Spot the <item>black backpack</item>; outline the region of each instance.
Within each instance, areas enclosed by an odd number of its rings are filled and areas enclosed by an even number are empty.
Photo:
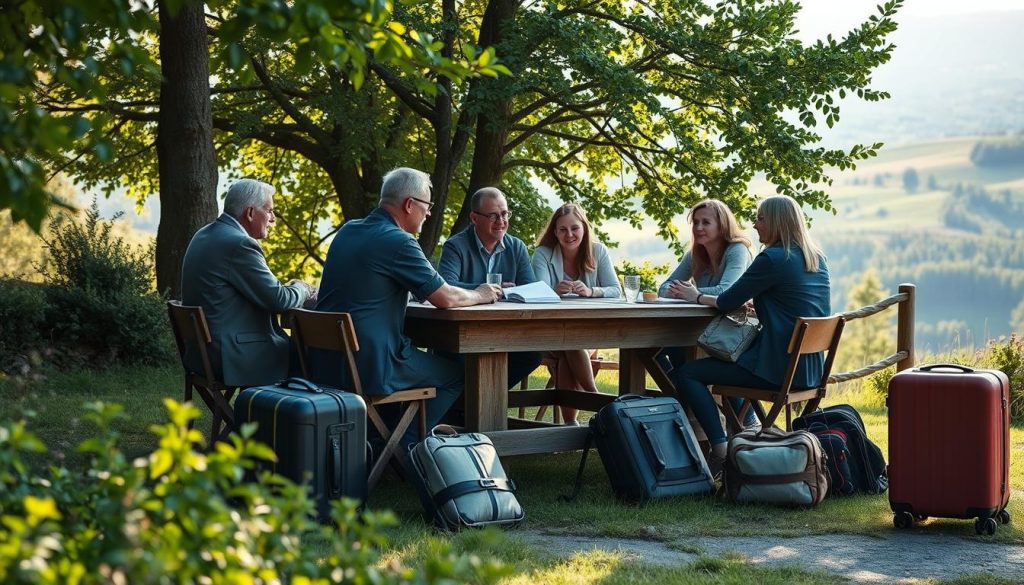
[[[858,412],[851,405],[837,405],[802,415],[792,421],[792,430],[808,430],[817,436],[829,458],[827,467],[830,475],[830,492],[839,495],[849,495],[857,493],[880,494],[887,490],[888,482],[885,461],[880,448],[867,437],[863,421]]]

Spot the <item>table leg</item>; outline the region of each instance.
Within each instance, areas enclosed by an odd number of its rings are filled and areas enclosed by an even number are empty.
[[[479,353],[466,355],[466,382],[465,386],[466,424],[468,430],[477,431],[507,430],[508,387],[507,372],[508,355],[502,351],[497,353]]]
[[[646,387],[646,372],[642,358],[644,350],[630,349],[620,348],[619,395],[630,393],[644,394]]]

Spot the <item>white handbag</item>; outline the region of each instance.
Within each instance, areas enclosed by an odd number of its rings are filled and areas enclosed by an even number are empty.
[[[739,357],[753,342],[762,327],[760,323],[755,317],[749,316],[745,310],[741,312],[720,315],[714,318],[698,338],[697,344],[710,355],[724,361],[735,362]]]

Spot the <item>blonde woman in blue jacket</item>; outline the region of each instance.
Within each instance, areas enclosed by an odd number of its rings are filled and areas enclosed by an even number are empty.
[[[562,206],[555,211],[539,240],[532,261],[533,270],[538,280],[545,282],[561,295],[573,294],[582,297],[602,297],[619,298],[620,287],[606,247],[593,240],[591,227],[583,209],[575,204],[569,203]],[[593,350],[580,349],[553,352],[558,361],[556,388],[573,389],[598,392],[590,360]],[[561,408],[566,424],[577,425],[575,409]]]

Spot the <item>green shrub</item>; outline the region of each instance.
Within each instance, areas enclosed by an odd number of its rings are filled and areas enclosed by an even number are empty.
[[[1014,334],[1007,340],[990,341],[981,360],[983,366],[1000,370],[1006,374],[1010,383],[1010,397],[1011,417],[1014,423],[1020,424],[1024,422],[1024,342]]]
[[[669,272],[670,268],[669,264],[653,265],[647,260],[640,264],[635,264],[627,260],[623,260],[616,268],[617,275],[620,277],[627,275],[639,275],[641,282],[641,291],[650,292],[657,292],[659,286]]]
[[[43,326],[45,303],[41,285],[8,278],[0,278],[0,371],[4,368],[16,355],[38,345],[41,339],[40,332]]]
[[[153,427],[160,446],[147,458],[128,462],[118,448],[118,436],[108,425],[121,412],[118,405],[91,404],[86,418],[100,426],[99,435],[80,444],[79,450],[92,456],[92,462],[83,474],[52,466],[46,475],[32,475],[23,456],[44,451],[43,445],[20,423],[0,426],[0,582],[13,584],[172,583],[493,583],[507,571],[498,565],[469,555],[455,556],[449,548],[426,560],[420,571],[394,564],[378,567],[383,538],[379,528],[395,522],[391,513],[358,513],[355,501],[339,500],[332,510],[337,529],[318,526],[308,517],[313,508],[303,488],[273,474],[263,473],[258,482],[244,482],[243,476],[256,460],[274,458],[270,449],[251,440],[252,426],[206,455],[196,451],[202,435],[187,425],[199,415],[195,407],[166,400],[171,422]]]
[[[82,221],[62,216],[51,224],[46,245],[49,260],[43,274],[47,285],[45,330],[54,344],[64,346],[83,356],[94,365],[102,365],[106,361],[149,364],[169,363],[174,357],[174,348],[162,297],[153,291],[153,249],[130,245],[111,231],[118,216],[106,221],[100,219],[95,200]]]

